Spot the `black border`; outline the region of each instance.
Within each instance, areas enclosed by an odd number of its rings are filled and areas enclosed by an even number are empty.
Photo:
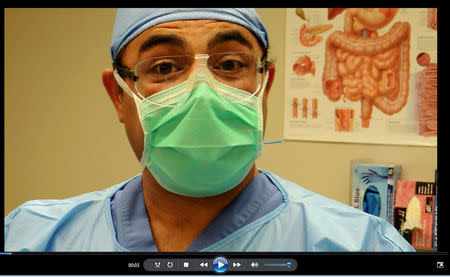
[[[448,217],[446,201],[448,196],[446,172],[444,159],[442,153],[446,153],[447,134],[439,131],[438,140],[438,166],[439,170],[438,209],[439,218],[438,229],[438,252],[422,253],[359,253],[355,252],[337,253],[287,253],[283,252],[277,253],[182,253],[109,253],[104,252],[38,253],[0,253],[0,275],[42,275],[46,274],[53,275],[147,275],[152,274],[143,269],[142,265],[144,260],[148,258],[199,258],[212,259],[218,256],[229,258],[294,258],[298,264],[297,270],[290,272],[224,272],[231,275],[372,275],[448,275],[450,266],[448,254],[448,238],[444,235],[449,233],[446,224]],[[378,2],[374,5],[384,6],[423,7],[429,6],[438,8],[438,26],[444,30],[438,37],[438,48],[445,51],[440,51],[438,64],[440,76],[445,76],[438,79],[439,95],[438,108],[439,130],[445,130],[445,104],[447,88],[445,77],[447,70],[442,64],[449,60],[446,51],[446,41],[448,36],[445,32],[448,10],[442,1],[386,1],[382,4]],[[317,0],[306,3],[289,2],[285,3],[266,1],[248,4],[238,1],[227,2],[227,6],[240,6],[277,8],[273,5],[284,5],[280,8],[295,7],[299,5],[306,7],[317,7],[364,6],[373,5],[373,1],[345,1],[333,2]],[[12,7],[32,7],[37,5],[41,7],[59,7],[40,2],[31,4],[26,2],[7,3]],[[158,272],[159,275],[212,275],[214,271],[206,272]],[[178,6],[195,6],[191,2],[179,3],[175,1],[173,5]],[[129,262],[139,262],[141,266],[137,268],[128,268]],[[87,7],[79,2],[73,3],[67,3],[74,7]],[[0,199],[0,210],[4,212],[4,200],[2,195]],[[110,2],[109,5],[119,6],[130,5],[125,3]],[[436,262],[444,261],[444,269],[438,269]],[[153,3],[147,5],[171,5],[170,3]],[[4,119],[1,124],[4,139]],[[4,234],[0,231],[0,238],[3,243]],[[0,61],[4,69],[4,56]],[[4,154],[4,143],[2,143],[1,149]],[[109,3],[104,3],[100,6],[104,7]],[[1,31],[4,39],[4,27]],[[4,166],[1,172],[4,178]],[[5,247],[0,243],[1,251]],[[2,216],[0,223],[5,222]],[[2,14],[4,19],[4,9]]]
[[[0,257],[0,274],[23,275],[39,275],[44,274],[55,275],[148,275],[156,273],[145,271],[142,265],[146,258],[197,258],[213,260],[216,256],[222,256],[228,259],[251,258],[294,258],[298,264],[297,270],[290,272],[245,272],[227,271],[223,274],[236,275],[362,275],[406,275],[448,275],[450,267],[448,253],[402,253],[398,254],[385,252],[373,253],[284,253],[277,254],[253,253],[192,253],[188,255],[175,253],[160,253],[156,254],[140,253],[125,254],[119,253],[97,253],[35,253],[31,254],[23,253],[14,253]],[[155,272],[159,275],[208,275],[215,274],[214,270],[206,271],[184,272],[179,271]],[[140,263],[139,267],[128,267],[128,263]],[[437,268],[437,262],[444,262],[444,268]]]

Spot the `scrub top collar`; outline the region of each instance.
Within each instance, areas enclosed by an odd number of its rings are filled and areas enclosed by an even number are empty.
[[[277,208],[283,203],[283,197],[281,192],[264,173],[260,172],[228,206],[224,208],[221,212],[191,244],[186,251],[199,251],[217,242]],[[142,174],[139,174],[119,190],[113,197],[110,204],[112,217],[118,243],[129,250],[136,252],[154,252],[158,251],[152,236],[151,230],[144,202],[142,191]]]

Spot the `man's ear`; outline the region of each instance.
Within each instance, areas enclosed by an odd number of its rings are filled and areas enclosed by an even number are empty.
[[[269,74],[268,79],[264,93],[263,98],[263,132],[265,135],[265,130],[267,118],[267,103],[268,95],[270,91],[271,87],[273,83],[275,72],[275,65],[272,63],[271,62],[268,66],[267,74]]]
[[[119,91],[119,87],[116,80],[115,80],[112,69],[105,69],[102,73],[102,78],[103,84],[116,110],[118,115],[119,121],[123,123],[124,122],[123,117],[124,116],[123,109],[123,95],[124,94]]]
[[[266,87],[265,94],[266,96],[269,92],[273,83],[275,72],[275,65],[272,63],[271,62],[268,66],[268,72],[269,76],[268,77],[268,81]]]

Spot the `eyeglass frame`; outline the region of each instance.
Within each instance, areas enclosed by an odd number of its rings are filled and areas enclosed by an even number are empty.
[[[134,69],[131,69],[127,67],[122,65],[115,61],[112,62],[113,69],[117,70],[119,76],[123,77],[127,77],[133,81],[134,82],[136,82],[139,78]],[[267,71],[269,64],[268,60],[267,62],[267,57],[261,57],[260,60],[261,65],[258,69],[258,70],[262,68],[266,71]],[[257,56],[255,53],[251,52],[239,52],[233,51],[235,52],[212,53],[215,54],[236,53],[248,53],[253,54]],[[143,60],[138,62],[135,66],[140,63],[146,60],[157,58],[167,57],[171,55],[166,55],[168,56],[159,56],[146,59]],[[195,57],[197,55],[180,55],[182,56],[191,56]],[[262,72],[257,72],[260,73],[264,73]]]

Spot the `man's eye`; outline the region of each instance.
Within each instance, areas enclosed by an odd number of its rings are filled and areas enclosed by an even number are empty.
[[[161,75],[165,75],[170,74],[179,70],[174,64],[166,62],[162,62],[164,63],[161,63],[152,67],[150,71],[153,74]]]
[[[241,69],[246,66],[241,62],[236,60],[228,60],[219,64],[215,69],[227,71],[237,71]]]

